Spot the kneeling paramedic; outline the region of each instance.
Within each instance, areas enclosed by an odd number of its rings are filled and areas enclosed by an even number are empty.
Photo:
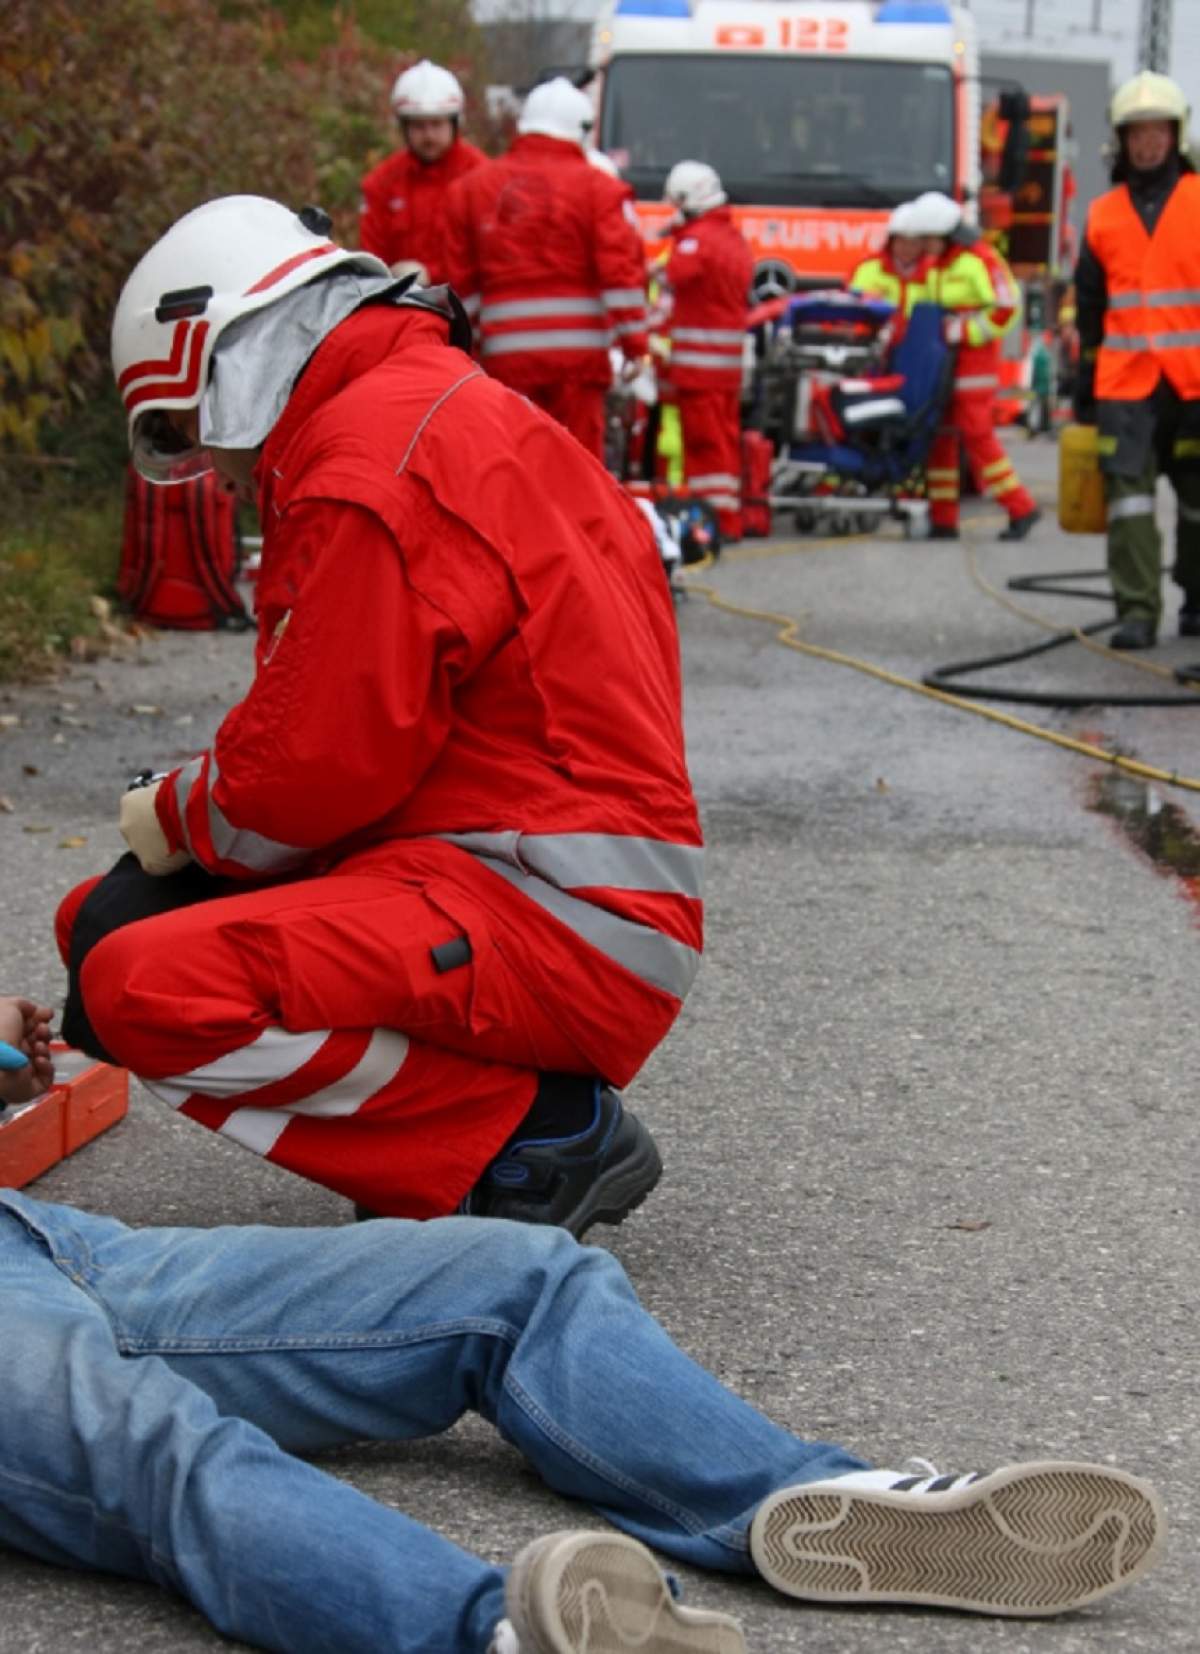
[[[636,506],[555,422],[481,371],[460,348],[470,337],[461,306],[443,289],[404,289],[375,258],[333,244],[325,215],[247,196],[209,202],[180,220],[133,270],[116,309],[112,347],[137,465],[154,477],[189,456],[257,489],[264,531],[255,680],[204,753],[124,796],[121,827],[135,857],[70,895],[59,912],[59,943],[71,971],[67,1037],[134,1070],[157,1096],[198,1122],[379,1214],[429,1217],[460,1210],[566,1225],[618,1220],[653,1187],[661,1168],[652,1138],[617,1096],[672,1025],[700,961],[702,840],[684,756],[673,609],[649,525]]]

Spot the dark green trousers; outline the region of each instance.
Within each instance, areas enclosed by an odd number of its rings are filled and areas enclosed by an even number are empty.
[[[1101,448],[1108,513],[1108,566],[1117,612],[1121,618],[1148,618],[1158,625],[1161,617],[1162,540],[1155,518],[1155,487],[1159,474],[1168,476],[1178,499],[1173,578],[1183,588],[1185,604],[1200,610],[1200,437],[1197,433],[1198,405],[1180,400],[1164,380],[1154,395],[1141,404],[1100,403]]]

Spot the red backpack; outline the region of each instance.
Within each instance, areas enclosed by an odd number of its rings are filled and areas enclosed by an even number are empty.
[[[135,616],[161,628],[188,629],[243,628],[252,624],[234,584],[240,564],[235,495],[211,472],[198,478],[167,485],[150,484],[130,466],[128,473],[122,552],[117,584],[119,597]]]
[[[763,433],[746,429],[741,436],[742,479],[742,524],[744,538],[765,537],[771,533],[771,507],[769,501],[774,453],[773,445]]]

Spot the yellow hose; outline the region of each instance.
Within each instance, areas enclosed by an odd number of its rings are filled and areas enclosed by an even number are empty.
[[[882,682],[929,698],[1117,769],[1137,778],[1200,793],[1200,778],[1192,778],[1148,764],[1090,742],[1079,740],[969,699],[921,683],[854,656],[804,641],[797,633],[804,618],[731,602],[713,587],[688,575],[679,580],[683,589],[703,596],[712,607],[740,618],[776,625],[775,642],[804,655],[846,667]],[[785,542],[778,545],[735,550],[725,555],[730,562],[752,561],[802,551],[823,549],[872,538],[862,535],[831,540]],[[711,566],[711,558],[692,566],[699,571]]]

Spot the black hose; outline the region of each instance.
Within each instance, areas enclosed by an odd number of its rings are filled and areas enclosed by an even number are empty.
[[[1099,706],[1154,707],[1200,706],[1200,695],[1103,695],[1045,691],[992,689],[962,680],[965,676],[1033,658],[1077,640],[1078,635],[1090,636],[1118,625],[1116,617],[1057,634],[1043,641],[1023,649],[935,667],[921,679],[924,686],[950,692],[965,698],[1069,709],[1078,709]],[[1107,569],[1061,571],[1054,573],[1013,577],[1006,583],[1009,590],[1063,595],[1089,600],[1111,602],[1111,592],[1083,591],[1053,582],[1069,580],[1108,580]]]

